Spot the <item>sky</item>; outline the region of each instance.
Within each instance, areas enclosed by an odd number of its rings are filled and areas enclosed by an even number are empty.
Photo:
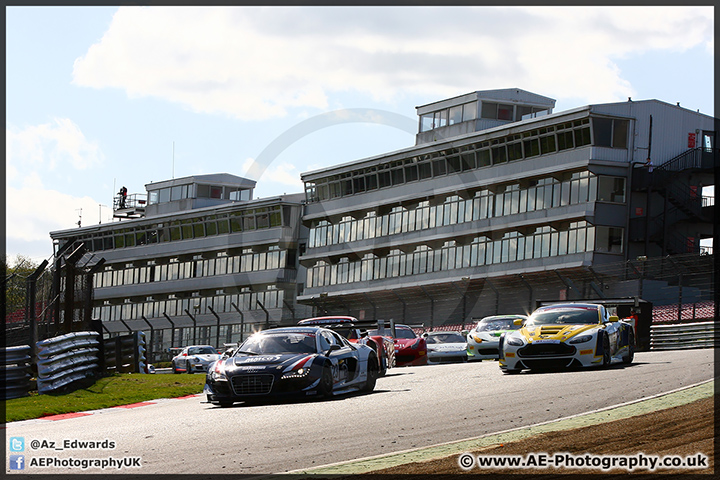
[[[54,253],[49,232],[112,222],[113,195],[124,185],[130,194],[144,194],[149,183],[198,174],[228,173],[256,180],[255,198],[303,192],[302,173],[414,146],[418,106],[479,90],[518,88],[556,99],[555,112],[597,103],[657,99],[714,116],[714,7],[207,7],[74,7],[6,7],[6,254],[10,260],[21,254],[39,263]]]

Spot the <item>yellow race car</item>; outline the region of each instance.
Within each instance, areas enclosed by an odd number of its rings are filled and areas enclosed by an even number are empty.
[[[504,373],[517,373],[525,369],[552,369],[578,367],[609,366],[612,362],[633,363],[635,348],[635,336],[632,324],[609,313],[604,306],[590,303],[564,303],[540,307],[524,322],[516,320],[523,328],[505,334],[501,337],[499,345],[499,366]]]

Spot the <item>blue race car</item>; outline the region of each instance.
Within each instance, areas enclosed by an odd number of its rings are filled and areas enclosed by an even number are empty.
[[[289,396],[318,396],[322,397],[354,391],[372,392],[379,374],[377,356],[373,349],[365,345],[351,343],[334,331],[319,327],[286,327],[261,331],[248,338],[230,356],[224,356],[208,369],[204,391],[209,402],[222,406],[229,406],[238,401],[256,401],[267,398]]]

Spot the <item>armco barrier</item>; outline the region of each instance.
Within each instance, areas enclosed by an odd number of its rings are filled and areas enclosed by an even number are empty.
[[[37,386],[39,393],[47,393],[93,375],[99,368],[98,350],[99,342],[97,332],[75,332],[37,342],[38,360],[37,365],[38,369]]]
[[[124,373],[147,373],[147,362],[145,356],[145,336],[144,332],[139,331],[124,335],[103,339],[104,349],[105,367],[107,372]]]
[[[714,322],[701,322],[699,323],[692,323],[669,325],[652,325],[650,346],[651,350],[689,349],[696,348],[710,348],[714,347],[718,337],[715,327]]]
[[[30,358],[31,349],[29,345],[24,346],[4,347],[0,349],[4,360],[2,367],[3,376],[5,380],[4,393],[4,399],[12,399],[27,396],[30,388],[31,371]]]

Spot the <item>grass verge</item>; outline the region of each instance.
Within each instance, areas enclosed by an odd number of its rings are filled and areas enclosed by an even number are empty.
[[[205,374],[182,375],[160,374],[116,374],[95,380],[94,382],[68,393],[59,393],[38,395],[35,391],[28,397],[5,400],[5,418],[6,422],[38,418],[51,415],[79,412],[129,404],[161,398],[172,398],[201,393],[205,380]]]

